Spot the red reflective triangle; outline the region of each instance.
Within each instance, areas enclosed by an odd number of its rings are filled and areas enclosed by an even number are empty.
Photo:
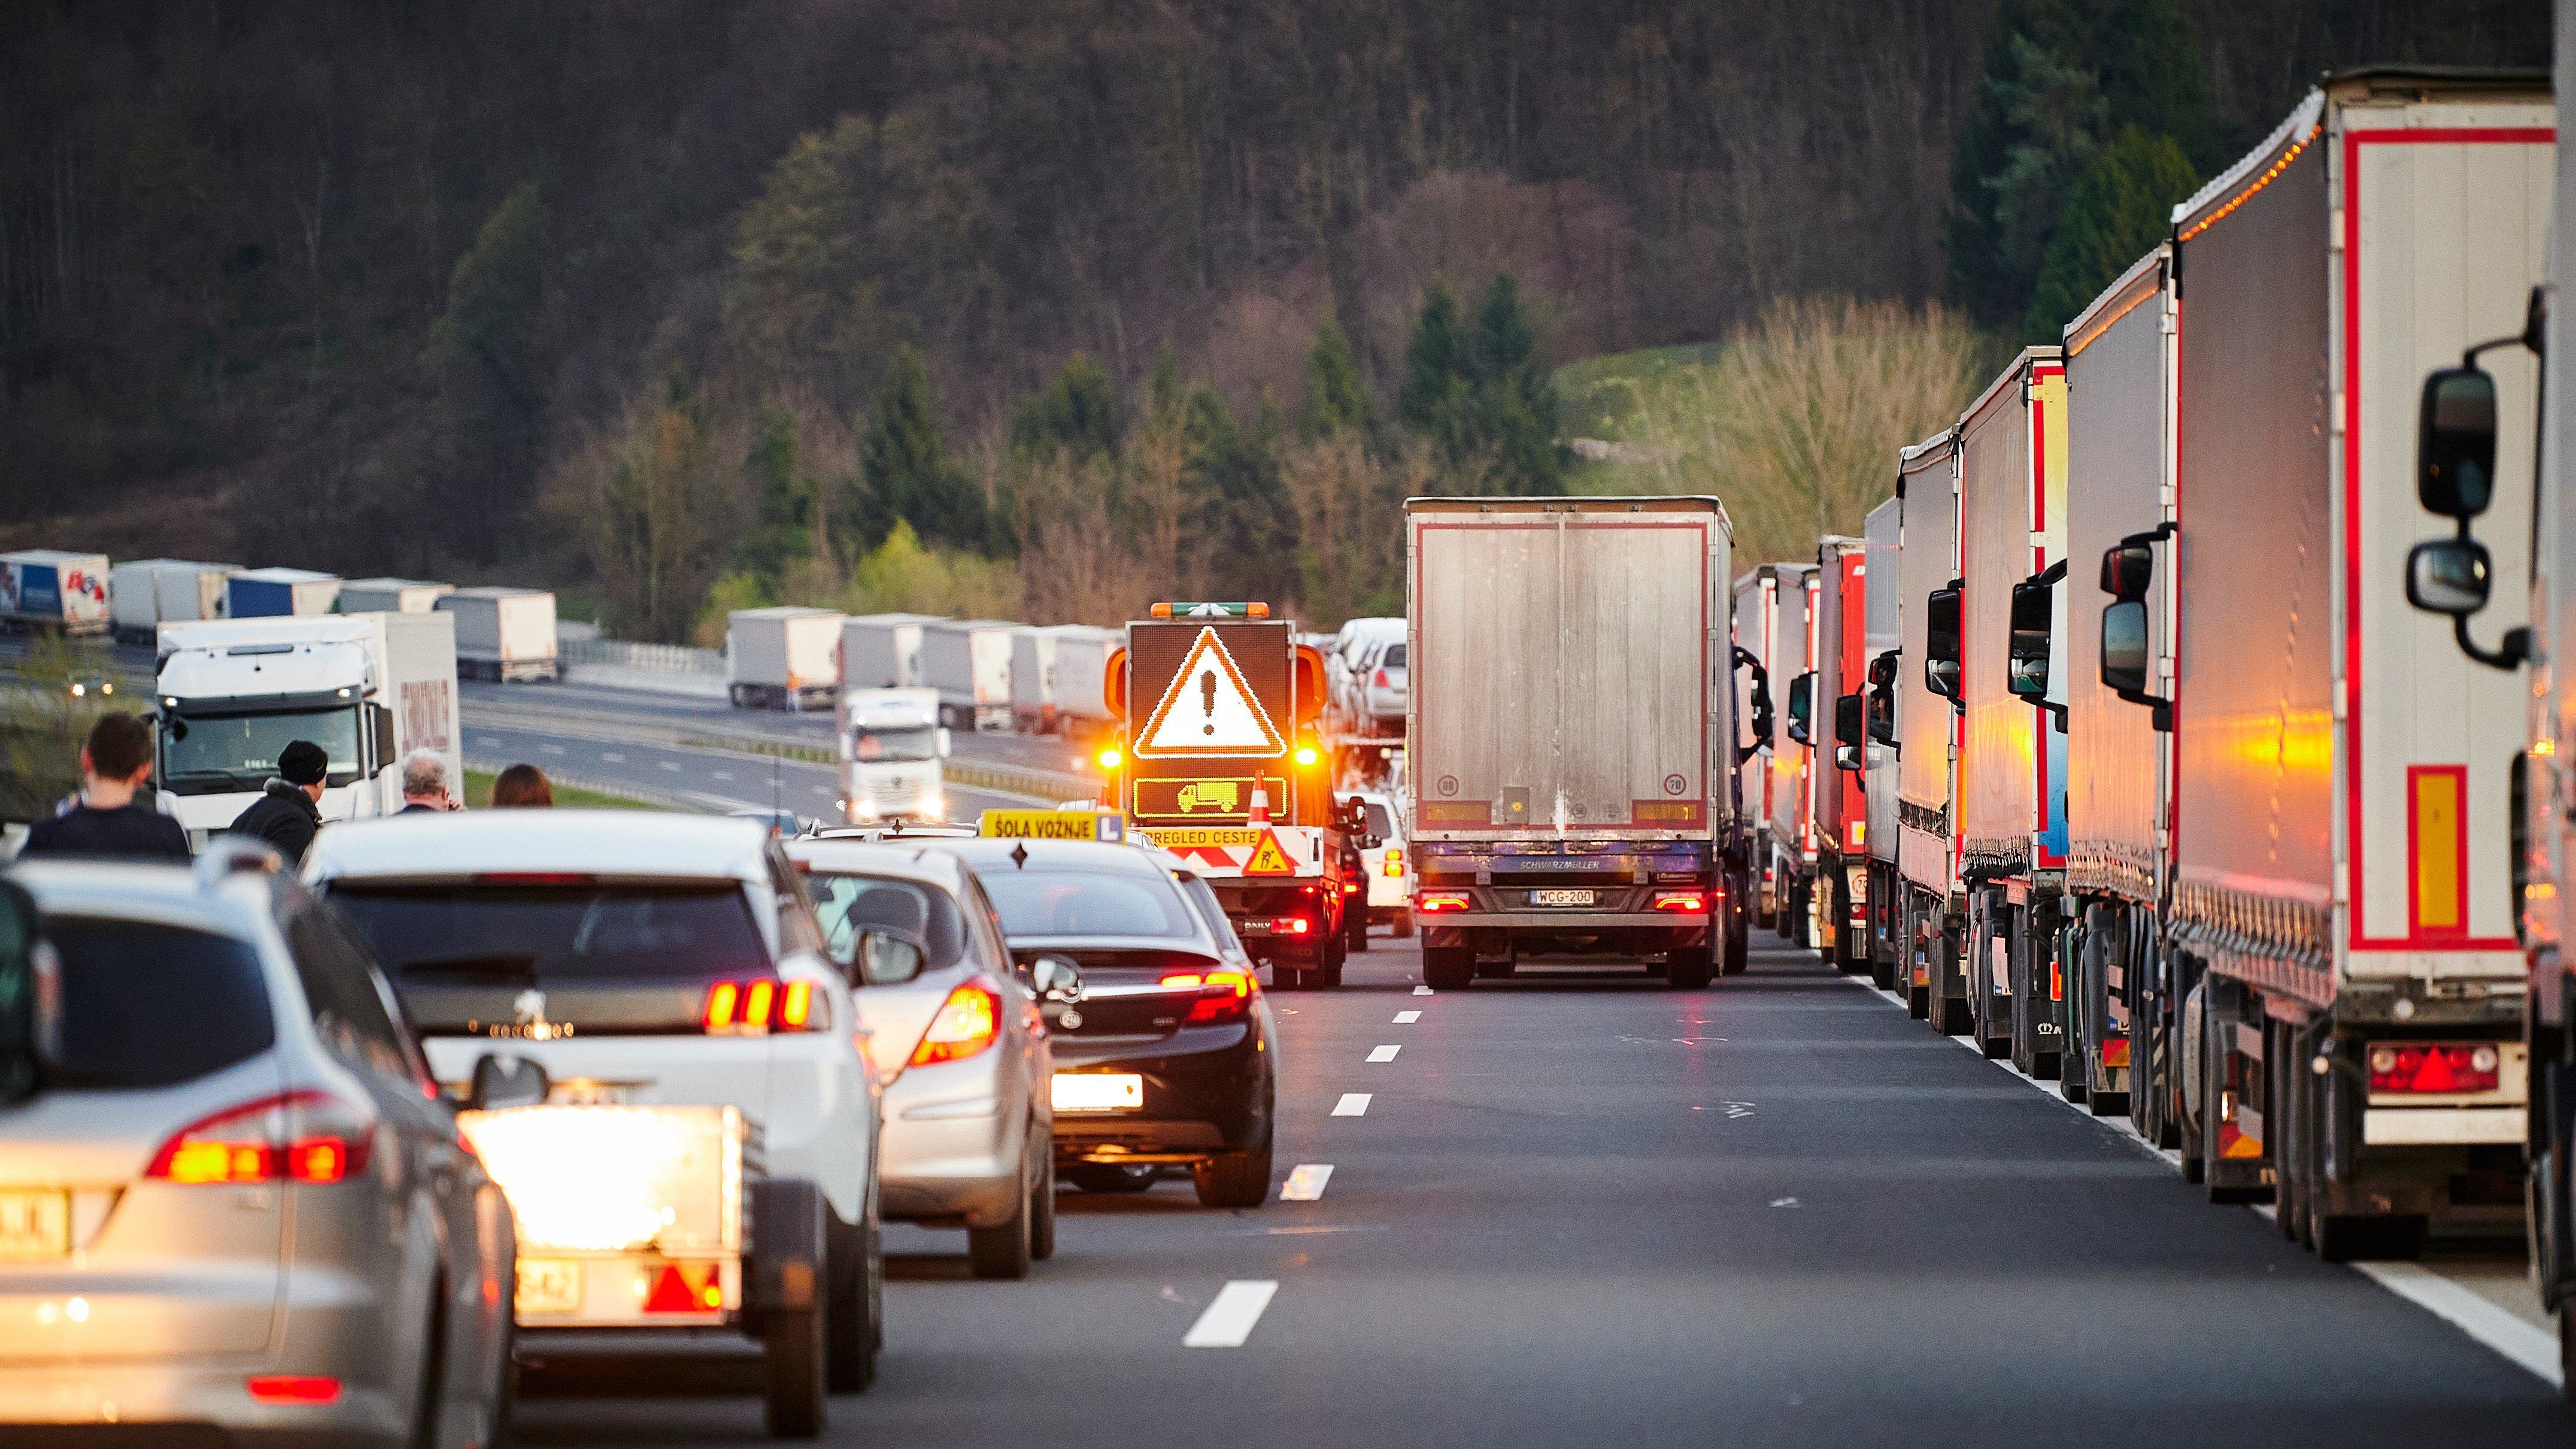
[[[2461,1090],[2447,1052],[2440,1048],[2427,1048],[2424,1054],[2424,1064],[2417,1072],[2408,1089],[2415,1093],[2454,1093]]]
[[[660,1272],[644,1305],[644,1311],[650,1313],[692,1313],[705,1311],[698,1299],[694,1289],[678,1265],[666,1265]]]

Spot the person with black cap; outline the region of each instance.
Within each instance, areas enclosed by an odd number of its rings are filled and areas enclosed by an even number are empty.
[[[326,751],[310,741],[294,740],[279,752],[277,777],[266,780],[262,795],[228,827],[228,833],[260,839],[271,845],[293,866],[299,866],[321,823],[318,808],[329,766]]]

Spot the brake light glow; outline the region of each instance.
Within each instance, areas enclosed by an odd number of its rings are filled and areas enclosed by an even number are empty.
[[[1375,671],[1373,686],[1382,689],[1392,687],[1387,670],[1382,667]]]
[[[1683,913],[1702,913],[1708,909],[1708,897],[1702,891],[1658,891],[1652,902],[1654,910]]]
[[[1352,894],[1356,894],[1361,890],[1361,886],[1355,882],[1345,882],[1343,886],[1343,890],[1346,895]]]
[[[702,1010],[702,1027],[710,1034],[760,1034],[775,1031],[817,1031],[823,1024],[814,1009],[812,984],[803,982],[784,983],[768,978],[757,978],[745,981],[721,980],[710,984]]]
[[[1437,914],[1463,912],[1470,909],[1471,903],[1468,897],[1462,894],[1439,893],[1418,895],[1414,908],[1420,914]]]
[[[1390,846],[1385,850],[1383,872],[1387,878],[1400,878],[1404,873],[1404,853],[1402,847]]]
[[[1303,917],[1277,917],[1268,922],[1269,929],[1276,934],[1301,935],[1309,934],[1313,928],[1311,922]]]
[[[2456,1043],[2389,1043],[2373,1046],[2368,1057],[2370,1089],[2373,1093],[2432,1095],[2479,1093],[2495,1090],[2499,1084],[2500,1055],[2490,1044]]]
[[[285,1180],[316,1185],[337,1183],[366,1167],[372,1143],[374,1118],[319,1090],[303,1089],[254,1100],[201,1119],[182,1128],[161,1145],[145,1170],[145,1178],[185,1185],[224,1185]]]
[[[997,1039],[1001,1003],[998,994],[981,985],[971,982],[955,987],[936,1014],[912,1056],[910,1065],[921,1066],[967,1059],[991,1047]]]
[[[1160,979],[1160,985],[1170,991],[1197,990],[1202,995],[1192,1004],[1184,1020],[1185,1025],[1213,1024],[1240,1018],[1247,1013],[1255,979],[1248,973],[1230,969],[1216,969],[1203,972],[1169,973]]]
[[[341,1395],[341,1381],[335,1377],[315,1375],[251,1375],[246,1380],[246,1389],[256,1403],[274,1405],[321,1406],[335,1403]]]

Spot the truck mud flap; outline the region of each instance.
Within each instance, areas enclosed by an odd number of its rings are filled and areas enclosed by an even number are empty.
[[[806,1308],[818,1302],[825,1286],[826,1203],[819,1185],[809,1181],[772,1179],[754,1183],[748,1192],[751,1215],[751,1258],[745,1278],[746,1314],[754,1328],[768,1312]]]

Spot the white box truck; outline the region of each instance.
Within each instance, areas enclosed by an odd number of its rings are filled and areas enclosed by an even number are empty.
[[[840,689],[839,646],[845,616],[837,611],[795,605],[732,611],[729,618],[726,647],[730,698],[734,708],[796,710],[831,705]]]
[[[108,593],[112,636],[120,642],[139,643],[153,640],[161,620],[158,581],[164,567],[180,566],[180,561],[159,558],[116,562],[110,568]]]
[[[160,629],[157,716],[159,780],[163,803],[198,841],[225,828],[259,796],[286,744],[306,739],[324,748],[331,762],[319,808],[325,821],[391,814],[401,807],[400,762],[412,749],[433,749],[446,759],[452,781],[463,782],[452,623],[445,614],[368,613],[351,615],[289,616],[166,624]]]
[[[114,564],[111,574],[110,600],[115,636],[125,643],[152,643],[161,624],[225,618],[228,580],[240,570],[231,565],[167,559],[155,559]]]
[[[944,761],[950,750],[950,732],[938,724],[939,700],[936,689],[912,688],[842,690],[836,707],[844,817],[851,825],[873,825],[892,821],[945,822]]]
[[[922,658],[923,628],[943,621],[939,616],[899,613],[847,617],[842,624],[841,655],[843,685],[848,688],[901,688],[925,685]]]
[[[1408,709],[1412,831],[1426,982],[1445,991],[1543,954],[1626,954],[1685,989],[1741,968],[1745,946],[1722,899],[1733,884],[1724,851],[1735,838],[1732,768],[1736,698],[1728,662],[1731,525],[1714,497],[1416,499],[1406,502],[1412,679]]]
[[[226,614],[234,619],[287,616],[308,617],[333,613],[343,581],[333,574],[279,567],[248,570],[235,574],[228,580]]]
[[[988,620],[953,620],[925,625],[921,636],[922,683],[939,691],[944,719],[951,724],[980,731],[1003,731],[1011,727],[1013,702],[1012,661],[1014,624]]]
[[[337,611],[345,613],[376,612],[429,612],[437,607],[439,601],[455,590],[450,584],[391,578],[348,580],[342,586],[337,602]]]
[[[1896,699],[1898,852],[1897,940],[1909,1009],[1947,1035],[1967,1031],[1969,1004],[1964,968],[1965,897],[1953,820],[1958,752],[1963,733],[1959,711],[1958,460],[1956,429],[1947,429],[1899,454],[1897,494],[1904,509],[1897,564],[1899,627],[1902,640]]]
[[[1124,646],[1121,631],[1085,625],[1060,625],[1042,631],[1052,637],[1055,656],[1053,694],[1056,707],[1056,732],[1070,742],[1078,754],[1087,757],[1117,731],[1118,721],[1108,704],[1107,677],[1112,656]]]
[[[456,590],[438,600],[436,607],[455,616],[459,667],[462,677],[498,682],[551,681],[560,678],[555,594],[548,591],[505,587],[477,587]]]
[[[1013,728],[1020,733],[1053,733],[1057,716],[1056,677],[1057,638],[1052,631],[1036,626],[1021,625],[1011,628],[1011,665],[1010,670]]]
[[[1774,714],[1763,800],[1764,839],[1755,866],[1776,932],[1803,945],[1814,945],[1811,890],[1815,848],[1809,749],[1792,732],[1805,708],[1797,691],[1812,689],[1816,658],[1815,637],[1817,570],[1813,564],[1781,563],[1763,565],[1755,572],[1763,587],[1769,646],[1767,662],[1780,697]]]
[[[112,627],[109,607],[110,567],[105,555],[54,550],[21,550],[0,554],[0,624],[14,630],[35,629],[68,634],[99,633]]]
[[[1899,762],[1897,704],[1901,652],[1898,550],[1902,531],[1903,499],[1892,496],[1869,511],[1862,528],[1867,579],[1865,617],[1865,812],[1872,979],[1879,990],[1906,990],[1897,943],[1897,906],[1901,896],[1897,876]]]

